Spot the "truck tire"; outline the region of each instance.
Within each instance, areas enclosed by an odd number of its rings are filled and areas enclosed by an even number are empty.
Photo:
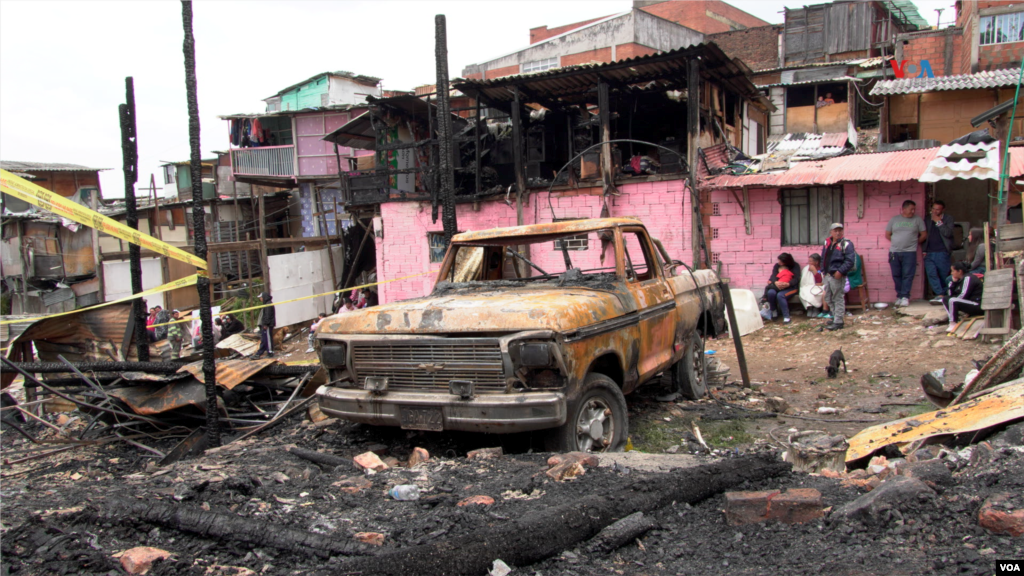
[[[672,367],[672,377],[675,388],[685,399],[696,400],[703,398],[707,393],[707,364],[703,349],[702,339],[699,333],[695,331],[692,335],[683,357]]]
[[[624,449],[628,435],[628,413],[625,399],[620,389],[612,379],[600,373],[591,373],[586,376],[584,383],[577,392],[567,403],[567,418],[565,424],[549,432],[545,439],[545,449],[554,452],[619,452]]]

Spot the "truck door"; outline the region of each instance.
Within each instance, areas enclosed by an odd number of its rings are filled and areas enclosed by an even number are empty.
[[[640,356],[637,367],[641,383],[671,364],[675,331],[675,296],[666,282],[646,231],[641,228],[621,228],[626,285],[636,300],[639,314]]]

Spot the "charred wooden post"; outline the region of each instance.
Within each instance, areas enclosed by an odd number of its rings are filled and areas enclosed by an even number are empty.
[[[516,183],[516,214],[518,227],[524,225],[523,206],[523,198],[527,191],[527,186],[525,170],[525,163],[523,153],[525,148],[522,127],[522,120],[521,116],[522,108],[521,95],[517,85],[513,90],[514,99],[512,106],[512,124],[513,154]],[[520,270],[520,276],[524,277],[530,275],[530,268],[520,260],[516,260]],[[521,245],[517,247],[519,253],[529,258],[529,245]]]
[[[445,245],[450,244],[452,238],[457,232],[457,221],[454,194],[454,174],[452,165],[453,145],[452,122],[451,118],[446,31],[446,17],[440,14],[435,16],[435,39],[436,77],[439,163],[439,196],[441,204]]]
[[[130,229],[138,230],[138,217],[135,187],[137,180],[137,153],[136,112],[133,81],[133,77],[127,77],[125,81],[126,89],[126,104],[121,104],[119,108],[126,210],[126,224]],[[148,334],[146,330],[146,315],[142,300],[136,298],[133,302],[134,336],[139,361],[149,361]],[[135,243],[129,243],[129,259],[132,294],[137,294],[143,291],[141,275],[141,247]]]
[[[195,44],[192,25],[192,0],[182,0],[182,15],[184,34],[183,49],[187,98],[189,118],[190,168],[192,187],[194,242],[195,253],[198,258],[206,261],[208,250],[205,232],[205,214],[203,204],[200,141],[200,131],[195,68]],[[221,443],[214,354],[215,354],[210,295],[210,280],[207,273],[200,273],[197,281],[203,348],[203,368],[207,405],[206,409],[207,447],[218,447]],[[145,335],[145,326],[143,322],[143,335]]]
[[[482,123],[482,105],[478,94],[476,102],[475,119],[476,123],[475,136],[475,195],[481,195],[481,132],[483,128]]]
[[[311,184],[312,192],[315,196],[314,201],[314,211],[319,214],[319,220],[322,231],[322,235],[327,239],[326,248],[331,272],[332,286],[336,286],[338,282],[338,277],[331,247],[330,238],[325,211],[320,190],[318,186]]]
[[[700,100],[701,96],[699,72],[700,61],[692,57],[688,62],[687,77],[687,128],[688,132],[687,155],[687,166],[689,173],[689,183],[691,194],[692,209],[691,220],[692,255],[695,268],[700,265],[700,248],[701,244],[698,232],[700,228],[699,201],[699,194],[697,190],[697,171],[700,125]],[[710,270],[710,261],[706,265]]]
[[[601,130],[601,163],[603,194],[607,195],[616,192],[612,167],[612,156],[610,140],[610,115],[611,117],[609,85],[601,79],[598,84],[598,96],[599,118]]]
[[[268,254],[266,231],[266,221],[265,196],[263,188],[261,186],[258,192],[258,219],[261,267],[264,284],[264,289],[267,293],[271,293],[271,287]]]

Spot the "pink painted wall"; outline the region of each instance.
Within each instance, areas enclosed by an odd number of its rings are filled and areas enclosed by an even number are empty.
[[[337,160],[333,144],[322,140],[323,136],[342,126],[363,112],[360,108],[344,112],[315,112],[296,115],[295,120],[298,167],[298,174],[303,176],[336,175],[338,171]],[[372,151],[357,150],[347,147],[340,147],[338,152],[342,158],[370,155]]]
[[[782,246],[781,211],[777,188],[759,189],[752,188],[748,191],[751,204],[752,235],[746,235],[742,210],[729,190],[711,191],[711,202],[718,204],[718,216],[711,215],[712,234],[718,237],[711,240],[710,249],[722,261],[722,275],[729,279],[733,287],[750,289],[760,296],[779,253],[789,251],[803,268],[811,251],[820,253],[822,246]],[[918,216],[922,214],[925,204],[924,184],[917,182],[864,182],[864,218],[857,217],[858,200],[856,184],[844,184],[844,212],[846,237],[852,240],[856,250],[864,260],[870,301],[892,302],[895,298],[895,291],[888,262],[889,243],[883,234],[890,218],[898,213],[905,199],[916,201],[918,208]],[[922,258],[919,254],[917,273],[911,294],[912,298],[923,298],[925,277]]]
[[[689,234],[688,202],[684,205],[685,190],[683,181],[672,181],[623,185],[620,189],[621,196],[611,198],[609,209],[611,217],[638,217],[643,221],[652,236],[661,240],[672,257],[690,263]],[[442,221],[432,222],[430,204],[413,202],[392,202],[382,204],[383,239],[377,238],[378,279],[384,281],[440,268],[440,264],[429,264],[428,232],[442,232]],[[501,201],[482,202],[478,210],[474,210],[471,204],[457,204],[457,217],[460,231],[469,231],[516,225],[516,210]],[[556,192],[551,196],[556,218],[600,218],[602,204],[599,187],[569,192]],[[434,283],[434,275],[425,276],[384,284],[379,287],[379,300],[383,303],[424,296],[430,292]],[[528,206],[524,206],[524,224],[552,222],[547,192],[531,195]],[[556,269],[562,263],[559,259],[550,266]],[[537,264],[544,268],[545,261],[539,258]],[[558,258],[556,254],[549,254],[548,258]]]

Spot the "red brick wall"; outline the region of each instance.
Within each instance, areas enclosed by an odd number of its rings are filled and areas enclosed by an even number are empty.
[[[483,78],[483,73],[474,73],[465,75],[466,80],[467,79],[476,80],[482,80]]]
[[[552,28],[548,28],[546,25],[534,28],[530,30],[530,45],[535,44],[544,40],[563,33],[585,26],[589,24],[608,17],[608,16],[601,17]]]
[[[580,64],[585,64],[594,62],[603,63],[607,63],[612,61],[612,51],[611,47],[607,47],[563,56],[561,56],[560,63],[562,67]],[[623,57],[619,56],[620,60]]]
[[[958,74],[960,69],[960,53],[963,42],[962,31],[954,29],[950,32],[940,30],[924,33],[912,34],[902,38],[902,60],[906,60],[919,67],[922,60],[927,60],[936,76],[946,75],[946,63],[945,58],[947,41],[953,43],[951,55],[953,61],[950,65],[949,75]]]
[[[711,34],[730,31],[732,27],[728,24],[709,16],[709,12],[748,28],[765,26],[770,24],[762,20],[719,0],[671,0],[664,2],[642,7],[641,10],[706,34]]]
[[[506,76],[515,75],[520,73],[520,65],[513,65],[505,67],[488,70],[486,72],[486,79],[488,80]]]
[[[783,30],[783,25],[772,25],[708,35],[705,40],[714,42],[729,56],[733,58],[740,58],[751,70],[760,70],[777,68],[779,63],[779,37]]]
[[[628,43],[626,44],[621,44],[616,46],[615,54],[617,60],[623,60],[631,58],[653,54],[658,50],[635,43]]]

